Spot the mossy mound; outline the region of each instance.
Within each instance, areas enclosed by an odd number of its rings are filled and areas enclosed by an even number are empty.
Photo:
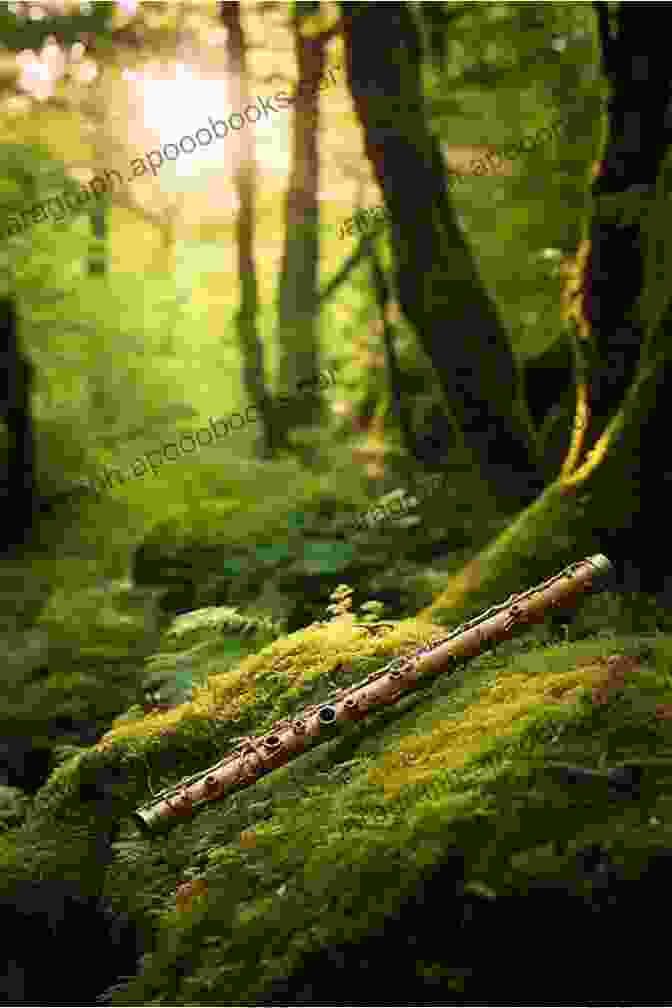
[[[585,876],[577,868],[576,852],[594,843],[605,847],[624,878],[636,879],[650,856],[672,847],[672,637],[664,634],[592,637],[544,646],[538,634],[505,644],[376,714],[228,799],[213,803],[163,837],[140,836],[129,815],[150,793],[220,759],[235,737],[265,731],[274,721],[325,697],[440,632],[433,625],[410,619],[391,626],[360,626],[347,614],[284,637],[199,687],[190,703],[129,723],[119,723],[94,746],[63,763],[41,790],[24,826],[0,837],[3,891],[25,878],[78,879],[87,892],[98,891],[154,934],[139,974],[107,993],[110,1004],[261,1004],[282,988],[284,1003],[299,1003],[313,962],[312,997],[335,1003],[374,1003],[360,991],[362,973],[354,958],[396,920],[407,939],[408,903],[432,872],[446,873],[447,852],[459,852],[470,891],[498,909],[542,879],[585,900]],[[437,938],[442,920],[434,920],[432,941],[381,957],[374,987],[386,1003],[397,1003],[400,970],[418,995],[431,987],[444,1003],[468,1003],[470,977],[488,971],[488,947],[458,948]],[[643,764],[640,789],[615,791],[605,776],[575,783],[562,764],[606,768],[621,763]],[[315,976],[331,977],[340,962],[344,1002],[313,986]],[[447,929],[458,903],[451,886],[444,908]],[[538,910],[532,896],[518,908]]]

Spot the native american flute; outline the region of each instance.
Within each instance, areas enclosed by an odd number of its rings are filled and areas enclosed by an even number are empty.
[[[314,745],[322,733],[328,734],[341,722],[352,722],[366,718],[373,709],[394,703],[418,684],[447,670],[455,670],[458,659],[468,659],[530,625],[543,621],[549,609],[576,603],[583,593],[602,589],[613,567],[606,556],[597,554],[567,567],[546,581],[491,608],[442,637],[429,642],[411,654],[397,658],[359,682],[339,691],[329,700],[307,707],[293,719],[278,722],[261,736],[242,741],[220,762],[158,793],[134,812],[133,819],[144,831],[159,832],[188,817],[204,804],[251,785],[263,775],[285,764]]]

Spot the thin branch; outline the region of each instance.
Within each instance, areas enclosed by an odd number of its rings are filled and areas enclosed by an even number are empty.
[[[413,429],[411,416],[402,393],[402,371],[398,360],[394,343],[394,330],[389,321],[388,307],[390,300],[390,293],[383,269],[377,254],[374,243],[370,241],[368,251],[371,270],[371,276],[377,302],[383,325],[383,336],[392,396],[408,459],[416,459],[416,441]]]
[[[342,283],[346,280],[353,269],[357,267],[362,260],[368,253],[370,243],[378,237],[382,232],[384,225],[379,223],[371,229],[370,233],[361,237],[357,249],[346,261],[318,295],[318,303],[321,308]]]
[[[617,42],[610,30],[608,4],[602,0],[597,0],[593,5],[596,15],[601,48],[603,66],[605,74],[613,85],[617,75]]]

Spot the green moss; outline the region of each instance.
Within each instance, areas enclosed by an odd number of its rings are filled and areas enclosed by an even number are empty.
[[[570,852],[598,839],[633,876],[649,850],[670,840],[672,767],[671,721],[656,718],[657,705],[672,703],[672,637],[664,635],[595,637],[544,647],[531,635],[474,660],[453,676],[441,678],[224,801],[215,803],[159,840],[140,836],[127,816],[149,793],[220,758],[232,736],[265,730],[279,714],[325,696],[436,633],[436,628],[409,619],[375,636],[346,617],[283,637],[228,671],[212,674],[191,702],[168,712],[117,726],[97,746],[67,760],[44,786],[24,827],[0,838],[0,855],[9,872],[57,874],[72,871],[76,862],[93,876],[106,830],[120,822],[120,833],[110,848],[104,890],[115,905],[156,927],[156,942],[141,974],[110,994],[111,1004],[256,1004],[274,979],[295,970],[315,949],[372,933],[414,887],[423,870],[440,861],[451,843],[466,853],[470,881],[496,893],[534,876],[552,876],[575,886]],[[605,786],[567,788],[548,767],[555,762],[595,767],[653,756],[662,761],[646,765],[640,801],[614,802]],[[592,691],[607,681],[606,659],[612,652],[636,656],[624,683],[595,704]],[[186,912],[176,910],[175,892],[180,883],[205,878],[209,892]],[[426,962],[429,975],[442,964]]]

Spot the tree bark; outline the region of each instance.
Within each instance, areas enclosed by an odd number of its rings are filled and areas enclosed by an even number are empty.
[[[669,359],[641,369],[624,402],[607,427],[594,452],[572,477],[556,481],[502,533],[451,579],[446,589],[418,616],[439,623],[454,623],[470,617],[483,608],[503,601],[511,594],[552,575],[556,571],[590,553],[605,552],[617,568],[614,583],[633,587],[631,559],[636,564],[640,557],[631,558],[624,552],[614,554],[610,546],[628,536],[638,512],[638,454],[642,437],[649,424],[661,391],[669,380]]]
[[[592,252],[585,271],[583,314],[590,324],[593,362],[589,387],[591,412],[585,443],[586,459],[556,481],[495,540],[450,581],[446,589],[422,615],[439,621],[460,619],[484,604],[498,602],[527,583],[541,579],[585,553],[598,550],[607,554],[616,566],[615,584],[628,590],[669,591],[672,580],[652,531],[664,534],[672,503],[672,467],[659,445],[672,423],[672,372],[669,276],[672,266],[669,207],[672,196],[672,164],[669,152],[672,68],[665,53],[649,45],[651,37],[660,37],[672,20],[668,7],[651,7],[642,25],[627,4],[622,4],[617,17],[618,34],[612,35],[603,9],[598,7],[604,62],[612,87],[609,109],[609,132],[601,172],[594,185],[595,195],[624,193],[631,185],[658,186],[645,215],[623,228],[598,205],[591,222]]]
[[[282,410],[283,434],[302,424],[310,425],[318,422],[322,414],[320,399],[316,396],[296,397],[295,393],[301,381],[314,377],[319,372],[319,351],[317,329],[319,314],[319,207],[318,203],[319,171],[318,141],[319,103],[317,85],[325,70],[325,42],[323,36],[311,37],[301,34],[302,16],[318,12],[318,4],[302,4],[303,12],[294,14],[293,29],[299,80],[293,103],[292,116],[293,148],[289,183],[285,204],[285,241],[278,287],[278,308],[277,341],[280,350],[279,393],[291,398],[290,407]]]
[[[88,275],[106,275],[108,271],[108,251],[107,246],[109,205],[107,202],[97,201],[89,212],[91,227],[92,239],[89,250],[88,263]]]
[[[544,482],[536,449],[535,435],[522,395],[518,373],[508,339],[494,305],[483,286],[448,197],[444,165],[439,146],[428,129],[420,80],[420,40],[407,4],[390,3],[382,10],[370,3],[343,3],[347,72],[354,103],[365,132],[366,151],[384,195],[391,220],[391,237],[401,306],[436,369],[446,400],[495,497],[504,505],[519,507],[542,490]]]
[[[617,34],[611,35],[605,19],[605,5],[597,4],[604,68],[611,85],[611,94],[608,106],[609,134],[600,172],[593,185],[593,196],[623,193],[633,185],[654,186],[666,150],[672,140],[672,123],[669,118],[668,105],[672,76],[672,67],[663,47],[651,47],[651,39],[672,28],[672,13],[666,5],[647,9],[647,19],[637,18],[630,4],[622,3],[617,15]],[[595,438],[618,406],[633,378],[640,353],[642,329],[634,309],[642,287],[643,269],[640,224],[624,227],[600,212],[598,208],[591,225],[591,257],[585,313],[590,323],[595,346],[596,365],[591,390]]]
[[[33,525],[37,503],[35,469],[35,443],[31,410],[31,394],[33,367],[20,351],[15,307],[12,298],[1,298],[0,303],[0,410],[7,429],[7,460],[6,481],[1,491],[4,502],[1,541],[3,549],[26,542]]]
[[[412,477],[412,464],[417,458],[416,442],[412,420],[412,413],[405,396],[403,375],[396,351],[395,340],[395,328],[389,319],[390,294],[382,265],[377,254],[375,245],[371,243],[369,255],[370,259],[371,281],[380,313],[383,330],[383,338],[391,398],[401,433],[406,457],[411,463],[407,476]]]
[[[253,134],[249,127],[237,133],[239,148],[234,180],[239,203],[236,228],[239,276],[241,292],[240,308],[236,318],[236,323],[242,360],[242,383],[246,396],[258,410],[261,418],[261,434],[259,452],[262,458],[270,458],[276,450],[271,400],[266,388],[264,372],[263,346],[257,330],[257,317],[259,305],[256,269],[254,258],[254,215],[255,171]],[[232,84],[232,104],[235,112],[251,104],[246,70],[245,43],[240,17],[240,3],[223,0],[219,5],[220,18],[228,33],[226,45]]]

